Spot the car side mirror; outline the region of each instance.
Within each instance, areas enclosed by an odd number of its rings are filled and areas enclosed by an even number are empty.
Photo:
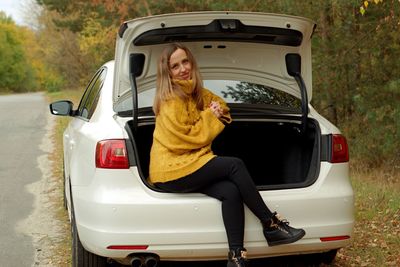
[[[73,103],[70,101],[66,100],[62,100],[60,101],[54,102],[49,105],[51,114],[61,116],[72,116],[74,112],[73,111]]]
[[[301,56],[298,54],[292,53],[288,53],[290,54],[286,54],[285,58],[287,71],[289,75],[293,77],[302,75],[301,74]]]
[[[130,63],[129,61],[130,67],[130,73],[135,77],[139,77],[142,73],[144,68],[145,56],[144,54],[140,53],[133,53],[131,54],[130,55]]]

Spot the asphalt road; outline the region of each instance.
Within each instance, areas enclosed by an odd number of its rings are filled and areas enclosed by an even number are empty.
[[[0,96],[0,267],[23,266],[32,266],[34,262],[34,247],[32,243],[32,237],[18,230],[18,224],[32,213],[35,199],[34,195],[27,190],[26,186],[41,179],[42,175],[41,171],[38,167],[38,158],[43,152],[39,146],[46,131],[46,127],[48,114],[48,106],[42,93],[28,93],[30,94],[8,95]]]

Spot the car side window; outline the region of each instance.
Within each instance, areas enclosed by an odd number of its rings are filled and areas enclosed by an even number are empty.
[[[106,69],[102,68],[94,75],[91,81],[87,87],[79,105],[78,110],[78,116],[89,120],[93,114],[97,105],[100,91],[103,85],[106,74]]]

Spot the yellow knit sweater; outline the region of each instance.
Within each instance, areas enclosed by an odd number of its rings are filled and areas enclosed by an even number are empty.
[[[175,97],[162,103],[159,114],[157,115],[155,128],[153,136],[153,142],[150,154],[150,158],[149,179],[151,183],[166,182],[181,178],[194,172],[204,165],[215,156],[211,149],[212,142],[215,138],[225,127],[224,123],[230,123],[231,119],[227,105],[221,98],[215,95],[208,90],[203,88],[202,91],[202,97],[204,101],[204,106],[203,110],[197,110],[195,101],[191,98],[187,101],[179,97]],[[218,119],[208,107],[211,101],[218,101],[224,110],[222,118]],[[176,81],[186,93],[192,92],[192,81]]]

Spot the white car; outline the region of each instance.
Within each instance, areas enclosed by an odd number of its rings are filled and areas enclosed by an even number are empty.
[[[157,62],[164,45],[171,42],[181,42],[190,48],[198,62],[206,87],[225,99],[231,110],[233,121],[213,143],[214,154],[237,156],[245,162],[263,198],[270,208],[284,215],[293,227],[303,228],[307,234],[299,242],[269,248],[262,232],[262,226],[254,215],[246,209],[245,242],[249,259],[301,254],[315,254],[326,262],[333,261],[337,251],[351,242],[354,223],[354,204],[352,187],[349,180],[348,147],[345,138],[337,128],[315,110],[310,103],[312,92],[311,39],[316,25],[309,19],[287,15],[244,12],[191,12],[139,18],[123,23],[117,35],[115,59],[103,65],[91,79],[76,110],[70,101],[57,101],[50,105],[52,114],[72,117],[63,137],[64,153],[65,196],[72,227],[73,241],[73,266],[105,266],[109,259],[131,266],[156,266],[160,260],[226,260],[228,247],[219,201],[200,193],[166,193],[147,182],[150,149],[155,122],[152,106],[155,89]]]

